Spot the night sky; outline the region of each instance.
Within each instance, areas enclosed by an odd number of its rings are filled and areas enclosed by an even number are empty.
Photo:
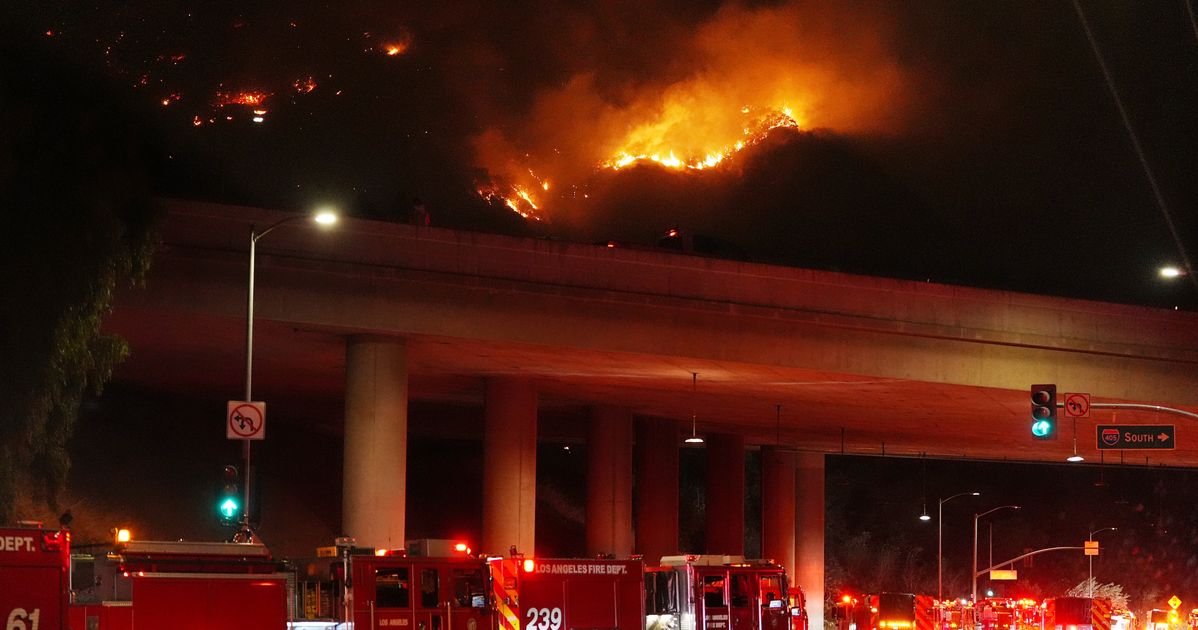
[[[158,194],[300,210],[330,201],[355,215],[405,221],[418,198],[436,225],[582,241],[651,244],[669,227],[719,239],[756,261],[1171,307],[1198,305],[1194,284],[1158,280],[1156,267],[1183,259],[1133,150],[1074,7],[1070,2],[687,2],[521,3],[300,3],[248,5],[240,2],[38,2],[8,8],[8,46],[30,67],[61,59],[66,69],[38,72],[41,82],[95,81],[95,100],[110,99],[136,119],[153,148],[146,166]],[[1198,33],[1184,0],[1082,4],[1154,174],[1183,246],[1196,250],[1198,112]],[[671,155],[686,163],[724,149],[728,157],[703,171],[639,160],[616,170],[602,166],[622,154]],[[513,192],[517,186],[533,195],[535,212]],[[521,218],[504,204],[506,198],[535,218]]]

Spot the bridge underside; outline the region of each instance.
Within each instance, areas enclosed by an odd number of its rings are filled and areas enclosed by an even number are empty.
[[[527,377],[538,383],[542,439],[581,440],[586,428],[553,424],[554,410],[603,404],[627,407],[636,415],[669,418],[688,424],[694,409],[699,432],[742,433],[748,445],[781,443],[798,449],[868,454],[915,455],[1060,462],[1072,452],[1072,423],[1062,416],[1058,440],[1034,441],[1029,434],[1027,391],[928,382],[766,365],[416,335],[407,335],[409,396],[414,403],[447,403],[454,406],[482,407],[486,378]],[[244,321],[233,318],[122,309],[109,318],[107,328],[126,337],[134,351],[117,373],[117,381],[193,397],[237,398],[243,386]],[[255,330],[255,397],[269,400],[274,410],[338,430],[345,385],[345,334],[301,328],[291,324],[259,320]],[[1112,410],[1094,410],[1090,418],[1077,421],[1078,450],[1090,460],[1098,459],[1093,425],[1112,421]],[[1176,450],[1150,452],[1152,464],[1198,466],[1198,444],[1182,441]],[[1115,417],[1121,423],[1187,424],[1188,420],[1155,412],[1120,410]],[[698,373],[697,386],[692,389],[691,372]],[[453,434],[452,422],[442,429]]]

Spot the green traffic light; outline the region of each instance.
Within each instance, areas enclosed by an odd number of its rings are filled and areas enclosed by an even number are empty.
[[[239,504],[232,498],[226,498],[220,505],[218,509],[224,518],[231,519],[237,516],[239,512]]]
[[[1038,420],[1032,424],[1031,430],[1034,436],[1039,437],[1047,437],[1051,431],[1052,426],[1051,423],[1045,420]]]

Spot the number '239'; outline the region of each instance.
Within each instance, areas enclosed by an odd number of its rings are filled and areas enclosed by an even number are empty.
[[[15,608],[8,614],[5,626],[5,630],[38,630],[39,626],[40,609],[35,609],[31,612],[27,612],[25,608]]]
[[[562,625],[562,609],[557,607],[551,608],[536,608],[534,607],[527,610],[527,619],[526,628],[529,630],[559,630]]]

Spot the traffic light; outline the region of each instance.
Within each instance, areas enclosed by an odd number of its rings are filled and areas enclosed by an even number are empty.
[[[1037,384],[1030,387],[1031,416],[1032,420],[1031,431],[1034,438],[1043,440],[1055,439],[1057,426],[1056,384]]]
[[[241,488],[239,472],[235,466],[226,465],[222,474],[222,483],[217,502],[217,509],[222,524],[227,526],[236,524],[240,521],[243,509],[240,494]]]

